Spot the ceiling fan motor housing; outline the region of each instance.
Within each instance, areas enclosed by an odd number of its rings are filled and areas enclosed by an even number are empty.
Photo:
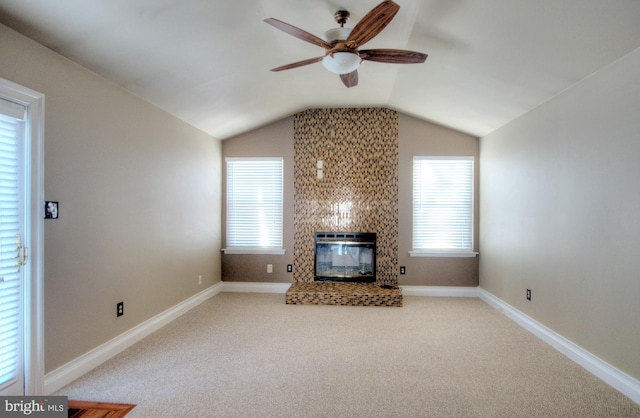
[[[338,74],[348,74],[356,70],[362,61],[357,51],[344,46],[344,42],[348,37],[351,31],[351,28],[338,27],[330,29],[324,32],[321,38],[327,42],[337,47],[338,51],[328,54],[323,58],[322,63],[325,68],[331,72]],[[340,46],[342,43],[342,49]]]
[[[335,21],[342,26],[347,23],[350,17],[350,13],[348,11],[344,10],[339,10],[335,12],[334,17]]]

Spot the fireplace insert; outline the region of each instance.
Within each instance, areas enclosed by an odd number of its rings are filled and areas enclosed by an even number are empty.
[[[376,252],[376,233],[315,232],[315,263],[314,281],[364,282],[375,282]]]

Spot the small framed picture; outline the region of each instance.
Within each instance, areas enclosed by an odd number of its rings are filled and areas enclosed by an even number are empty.
[[[45,201],[45,219],[58,219],[59,210],[59,206],[57,201]]]

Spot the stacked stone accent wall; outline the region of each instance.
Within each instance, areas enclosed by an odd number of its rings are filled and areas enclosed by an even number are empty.
[[[398,257],[398,115],[395,111],[383,108],[339,109],[310,109],[294,115],[294,203],[295,207],[294,230],[294,282],[313,282],[314,262],[314,231],[355,232],[377,232],[377,259],[376,268],[377,284],[397,285]],[[323,160],[323,179],[317,179],[317,160]]]

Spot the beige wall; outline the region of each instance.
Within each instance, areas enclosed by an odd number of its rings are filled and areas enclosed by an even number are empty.
[[[399,183],[399,266],[406,266],[406,275],[399,275],[399,285],[440,286],[478,286],[478,258],[416,257],[410,257],[409,252],[412,248],[412,218],[413,156],[475,156],[475,198],[474,217],[476,221],[474,225],[474,251],[478,251],[478,210],[479,192],[478,188],[479,146],[478,138],[408,116],[400,114],[399,122],[399,169],[398,173]]]
[[[399,183],[398,230],[399,265],[407,267],[407,275],[398,275],[398,284],[403,285],[442,286],[478,286],[478,258],[423,258],[409,257],[412,243],[411,228],[412,160],[414,155],[476,155],[476,175],[478,164],[479,142],[477,138],[399,113],[398,122],[398,179]],[[223,157],[250,156],[283,156],[285,166],[284,245],[288,252],[285,256],[249,255],[223,255],[223,281],[246,281],[291,282],[293,278],[292,274],[286,272],[286,264],[294,264],[293,253],[293,198],[294,190],[293,167],[293,117],[284,120],[246,134],[225,140],[222,147]],[[274,274],[266,274],[266,266],[269,262],[274,264]],[[477,250],[478,221],[475,227],[476,246]],[[476,199],[476,220],[478,216],[478,199]]]
[[[484,289],[600,358],[635,378],[640,380],[640,256],[640,183],[640,48],[551,100],[481,140],[481,233],[480,286]],[[526,288],[532,289],[532,301],[525,300]]]
[[[271,282],[290,283],[293,279],[293,274],[286,271],[287,264],[293,264],[294,226],[294,176],[293,117],[289,117],[256,130],[223,141],[222,146],[223,159],[227,157],[283,157],[283,173],[284,178],[283,191],[283,247],[286,251],[284,255],[253,255],[225,254],[222,258],[222,279],[226,281]],[[224,239],[226,221],[224,208],[226,203],[222,200],[223,214],[222,228]],[[223,192],[226,187],[226,166],[223,164]],[[267,264],[273,264],[273,273],[267,273]]]
[[[45,220],[45,370],[49,372],[220,281],[220,207],[221,157],[220,142],[139,99],[72,62],[0,25],[0,77],[4,78],[45,94],[45,199],[60,201],[60,220]],[[115,310],[118,301],[125,301],[125,316],[116,319]],[[198,275],[203,275],[203,285],[198,285]]]

